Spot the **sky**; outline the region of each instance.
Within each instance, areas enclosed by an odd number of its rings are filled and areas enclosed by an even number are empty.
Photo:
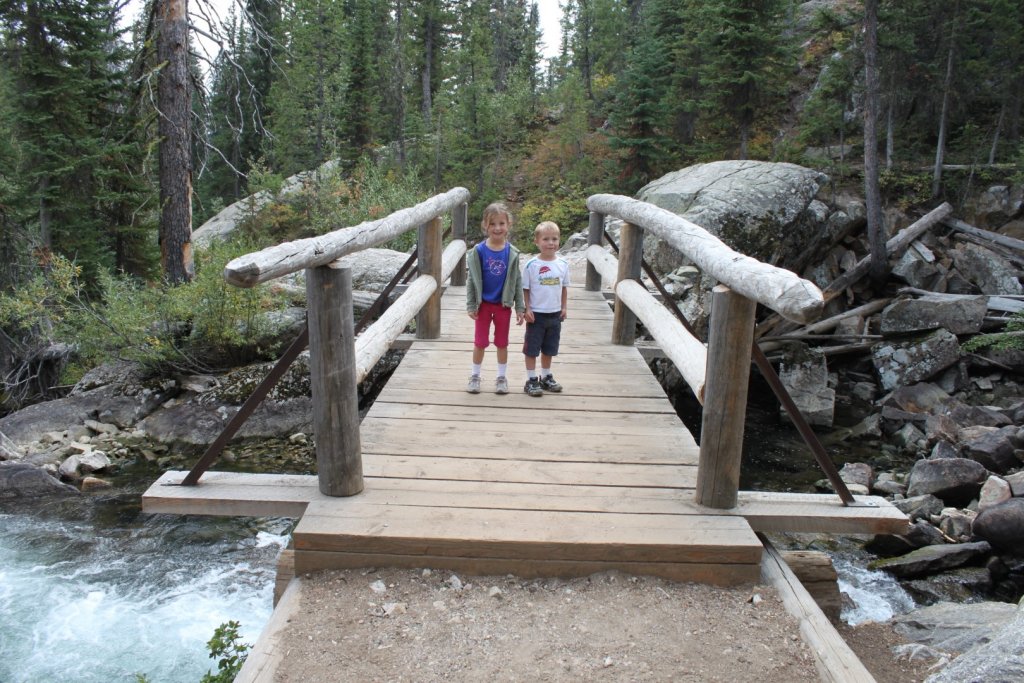
[[[538,7],[541,28],[543,36],[543,47],[542,56],[549,59],[557,56],[560,43],[560,24],[561,10],[559,6],[561,0],[536,0]],[[239,0],[210,0],[210,4],[214,7],[221,17],[226,16],[230,4]],[[131,20],[140,10],[143,4],[142,0],[129,0],[126,19]],[[199,4],[194,0],[189,3],[190,12],[195,15]],[[211,59],[216,53],[216,49],[210,45]],[[201,23],[203,19],[199,16],[197,23]],[[203,44],[203,39],[200,35],[199,40]]]

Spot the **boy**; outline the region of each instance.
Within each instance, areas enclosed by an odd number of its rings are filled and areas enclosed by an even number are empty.
[[[541,252],[526,263],[523,276],[526,328],[524,346],[525,364],[528,376],[523,392],[535,397],[543,396],[544,391],[561,393],[562,387],[553,377],[551,370],[552,358],[558,354],[561,324],[567,314],[567,288],[570,283],[568,263],[557,254],[560,242],[560,229],[553,221],[543,221],[535,227],[534,242]],[[539,378],[536,368],[538,354],[541,358],[541,369]]]

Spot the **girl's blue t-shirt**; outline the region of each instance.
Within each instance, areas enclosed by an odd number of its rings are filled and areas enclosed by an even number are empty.
[[[510,246],[507,242],[501,251],[494,251],[487,247],[485,242],[481,242],[477,247],[481,265],[482,280],[481,287],[482,300],[492,303],[502,303],[502,292],[508,267]]]

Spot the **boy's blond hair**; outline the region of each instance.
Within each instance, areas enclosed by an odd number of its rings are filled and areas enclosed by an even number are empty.
[[[510,233],[514,222],[513,215],[506,205],[502,202],[495,202],[488,205],[483,212],[481,222],[481,229],[486,233],[488,219],[493,215],[502,214],[506,216]]]
[[[534,239],[540,236],[543,232],[552,230],[559,234],[560,234],[560,228],[554,221],[543,221],[536,226],[534,232]]]

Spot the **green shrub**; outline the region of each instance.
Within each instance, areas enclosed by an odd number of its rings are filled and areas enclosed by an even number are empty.
[[[232,683],[240,670],[252,645],[239,642],[241,637],[239,633],[240,624],[236,621],[228,621],[217,627],[213,636],[207,644],[211,659],[217,659],[217,672],[209,672],[203,676],[200,683]]]

